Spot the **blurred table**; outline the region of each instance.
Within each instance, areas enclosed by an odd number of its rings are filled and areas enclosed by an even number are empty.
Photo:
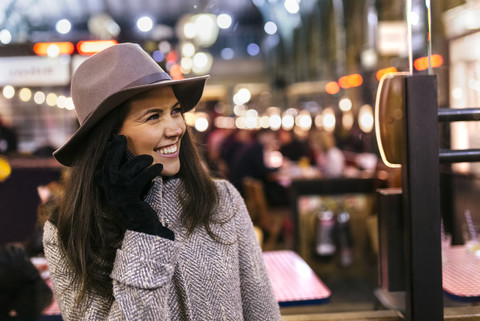
[[[300,251],[299,237],[300,233],[299,214],[299,208],[298,204],[300,197],[309,196],[327,196],[338,195],[357,194],[374,195],[375,191],[379,188],[385,187],[387,183],[386,181],[375,177],[363,178],[339,177],[341,178],[323,178],[301,179],[293,179],[289,187],[290,202],[292,217],[295,250]]]
[[[304,305],[322,304],[328,302],[331,292],[308,265],[296,252],[286,250],[280,251],[268,251],[263,254],[267,270],[271,280],[274,292],[280,307],[284,307]]]
[[[443,269],[443,288],[446,294],[457,300],[472,302],[480,302],[480,258],[471,253],[467,252],[466,247],[462,245],[460,246],[454,246],[446,247],[443,252],[444,258]]]

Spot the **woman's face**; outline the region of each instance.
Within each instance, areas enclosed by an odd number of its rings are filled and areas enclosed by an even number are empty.
[[[180,168],[179,152],[181,140],[186,130],[186,126],[181,111],[180,104],[169,85],[158,89],[153,90],[140,94],[129,101],[129,111],[123,124],[119,134],[127,136],[127,146],[134,155],[139,155],[144,154],[151,155],[154,159],[154,163],[159,163],[163,164],[164,168],[162,172],[162,176],[169,176],[177,174]]]

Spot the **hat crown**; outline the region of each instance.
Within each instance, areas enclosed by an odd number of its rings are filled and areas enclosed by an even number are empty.
[[[146,84],[152,82],[148,76],[157,75],[153,80],[158,82],[159,78],[166,80],[171,79],[165,71],[142,49],[138,45],[131,43],[121,43],[113,46],[91,56],[80,65],[75,72],[72,78],[71,89],[71,93],[74,104],[77,117],[81,124],[109,97],[119,92],[128,90],[128,88]]]

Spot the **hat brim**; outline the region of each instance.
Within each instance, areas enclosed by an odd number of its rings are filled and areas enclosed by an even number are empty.
[[[205,83],[209,77],[208,75],[178,80],[166,80],[144,85],[129,88],[118,92],[106,98],[72,135],[67,142],[53,153],[54,158],[63,165],[68,166],[72,165],[77,155],[79,149],[79,145],[83,143],[84,139],[100,120],[117,107],[131,98],[143,92],[153,89],[166,86],[172,86],[175,95],[182,106],[183,112],[187,112],[196,106],[201,98],[204,89]]]

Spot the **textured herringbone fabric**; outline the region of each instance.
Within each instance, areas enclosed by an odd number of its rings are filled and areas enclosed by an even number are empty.
[[[179,217],[184,193],[179,179],[167,179],[157,178],[152,189],[147,196],[147,200],[159,215],[160,219],[169,220],[169,226],[175,233],[175,241],[127,230],[121,247],[118,251],[111,276],[113,280],[114,301],[90,293],[80,306],[75,306],[74,302],[78,286],[72,283],[72,270],[59,248],[56,227],[48,221],[45,226],[44,239],[45,252],[49,266],[54,290],[64,320],[249,320],[281,320],[279,308],[273,293],[260,248],[257,241],[252,224],[242,199],[238,192],[229,182],[222,180],[215,181],[221,198],[214,214],[215,222],[212,227],[214,233],[221,238],[221,242],[214,241],[209,237],[204,228],[199,228],[191,235],[187,237],[185,228],[180,225]]]

